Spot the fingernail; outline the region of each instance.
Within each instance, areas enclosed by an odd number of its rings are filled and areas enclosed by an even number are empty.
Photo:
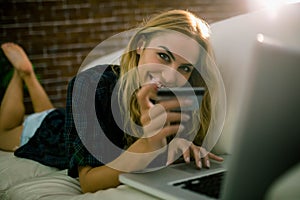
[[[188,121],[190,118],[190,116],[186,114],[182,114],[182,118],[184,121]]]
[[[189,99],[184,99],[183,102],[184,104],[188,104],[189,105],[193,103],[193,100]]]
[[[178,132],[180,132],[184,130],[184,127],[181,123],[179,126]]]
[[[208,159],[206,162],[207,167],[210,168],[210,161]]]
[[[190,157],[186,157],[185,159],[186,163],[190,163]]]
[[[202,168],[202,162],[200,160],[198,163],[199,168]]]

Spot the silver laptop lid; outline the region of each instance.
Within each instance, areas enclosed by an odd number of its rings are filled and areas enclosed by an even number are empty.
[[[230,170],[228,171],[223,192],[223,199],[228,200],[242,199],[244,200],[263,199],[266,192],[274,180],[281,174],[300,161],[299,147],[300,137],[299,131],[300,101],[300,49],[285,45],[263,35],[258,35],[258,39],[255,45],[252,65],[248,70],[248,74],[243,86],[242,102],[237,109],[239,112],[236,123],[234,145],[232,161],[228,166]]]
[[[221,193],[221,199],[225,200],[256,199],[263,199],[266,192],[274,180],[281,174],[300,161],[299,147],[300,137],[298,126],[298,122],[300,110],[300,86],[299,82],[300,66],[300,50],[288,47],[268,39],[264,39],[260,35],[260,39],[256,42],[254,50],[252,66],[249,70],[247,78],[243,85],[245,93],[241,94],[243,101],[237,109],[240,112],[236,122],[235,134],[234,147],[233,155],[229,157],[225,179]],[[206,195],[201,195],[194,192],[184,191],[172,186],[171,183],[193,177],[194,176],[183,170],[177,170],[173,168],[166,168],[159,171],[142,174],[124,174],[120,176],[120,181],[135,188],[164,199],[206,199]],[[201,175],[206,175],[211,172],[208,170]]]

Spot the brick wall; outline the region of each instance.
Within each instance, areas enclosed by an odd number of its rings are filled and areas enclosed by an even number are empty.
[[[37,74],[41,77],[41,82],[56,107],[60,107],[64,106],[66,98],[66,87],[69,80],[76,74],[79,67],[84,58],[94,47],[107,38],[135,26],[146,17],[155,12],[170,9],[187,9],[197,14],[210,23],[248,12],[244,1],[236,0],[139,0],[130,0],[126,1],[118,0],[42,0],[2,0],[0,4],[1,25],[0,26],[0,42],[12,41],[21,44],[29,55],[36,69]],[[27,112],[31,112],[30,100],[27,96],[26,100]]]

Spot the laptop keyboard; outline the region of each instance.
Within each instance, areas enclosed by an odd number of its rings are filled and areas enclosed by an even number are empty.
[[[219,172],[221,173],[212,174],[207,176],[191,179],[173,184],[173,186],[176,186],[193,191],[197,193],[218,199],[220,195],[221,188],[221,184],[224,178],[225,174],[225,172]]]

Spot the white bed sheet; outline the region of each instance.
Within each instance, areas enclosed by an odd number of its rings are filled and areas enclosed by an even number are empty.
[[[48,200],[56,199],[54,200],[90,200],[99,199],[103,200],[108,199],[115,199],[130,200],[134,199],[145,200],[152,200],[157,198],[121,184],[119,187],[99,191],[95,193],[90,193],[82,194],[78,180],[68,176],[66,170],[59,170],[55,168],[48,167],[31,160],[19,158],[14,156],[13,153],[0,151],[0,200],[33,200],[37,199]]]

